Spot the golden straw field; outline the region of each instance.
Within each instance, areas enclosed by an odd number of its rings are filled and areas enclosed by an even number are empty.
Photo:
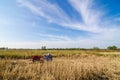
[[[0,50],[0,80],[120,80],[120,62],[119,51],[114,51],[88,50]],[[47,53],[51,53],[54,57],[52,62],[46,62],[46,61],[43,63],[37,62],[33,63],[30,59],[31,56],[34,55],[43,55]]]

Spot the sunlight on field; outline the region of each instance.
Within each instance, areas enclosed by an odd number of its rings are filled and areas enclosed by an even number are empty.
[[[12,50],[2,51],[1,49],[0,54],[0,80],[120,80],[120,57],[118,56],[110,56],[111,54],[118,55],[120,54],[120,52],[114,52],[101,51],[103,52],[98,51],[94,51],[86,50],[88,51],[78,50]],[[46,61],[43,63],[37,62],[33,63],[30,59],[31,56],[34,55],[43,55],[47,53],[49,52],[54,56],[52,62],[48,62]],[[107,56],[103,56],[106,55],[107,53]]]
[[[112,55],[113,54],[120,55],[120,52],[102,52],[98,54],[111,54]]]
[[[85,57],[72,58],[68,57],[54,58],[55,59],[51,62],[46,62],[42,63],[36,62],[34,63],[28,59],[22,60],[24,59],[12,60],[13,59],[5,60],[0,60],[0,78],[4,80],[10,79],[11,80],[119,80],[120,78],[120,60],[119,58],[113,59],[105,57],[89,56]]]

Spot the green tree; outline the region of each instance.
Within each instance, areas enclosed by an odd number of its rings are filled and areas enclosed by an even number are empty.
[[[99,50],[101,48],[97,47],[93,47],[93,50]]]
[[[46,50],[46,46],[42,46],[41,48],[42,50]]]
[[[117,50],[118,49],[117,46],[108,46],[107,49],[110,50]]]

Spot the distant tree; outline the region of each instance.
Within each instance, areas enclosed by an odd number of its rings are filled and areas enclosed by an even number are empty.
[[[42,46],[41,48],[42,50],[46,50],[46,46]]]
[[[7,50],[9,48],[7,47],[0,47],[0,50]]]
[[[93,47],[94,50],[99,50],[101,48],[97,47]]]
[[[110,50],[117,50],[118,49],[117,46],[108,46],[107,49]]]

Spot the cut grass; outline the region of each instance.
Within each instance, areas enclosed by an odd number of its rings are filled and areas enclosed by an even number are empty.
[[[94,56],[81,57],[83,56],[75,58],[67,57],[58,58],[54,58],[53,62],[48,62],[42,63],[42,64],[38,62],[34,63],[33,63],[27,59],[25,60],[20,59],[16,60],[10,60],[12,59],[6,60],[1,60],[0,63],[0,75],[2,80],[120,80],[120,61],[119,63],[120,59],[119,58],[113,59],[109,57],[101,57],[96,56],[92,55]]]
[[[0,50],[0,80],[120,80],[120,60],[119,58],[120,52],[115,51],[111,51],[85,50]],[[38,62],[32,63],[29,58],[33,55],[43,55],[48,53],[50,53],[54,56],[52,62],[48,62],[42,63],[42,64]]]
[[[92,55],[103,56],[120,57],[118,56],[120,56],[120,52],[118,51],[119,52],[115,51],[107,51],[93,50],[0,50],[0,58],[4,58],[17,59],[28,59],[29,58],[33,55],[43,55],[49,53],[50,53],[55,57],[78,57],[82,55],[83,57],[83,55],[86,56]]]

